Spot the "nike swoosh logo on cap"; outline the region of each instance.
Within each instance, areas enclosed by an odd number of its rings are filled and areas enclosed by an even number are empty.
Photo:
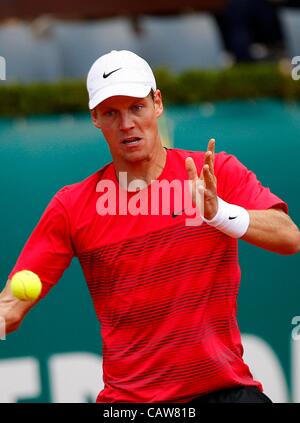
[[[233,219],[237,218],[237,216],[231,217],[233,216],[229,216],[229,220],[233,220]]]
[[[116,69],[106,74],[104,71],[103,76],[103,78],[107,78],[108,77],[112,74],[116,72],[121,69],[123,68],[119,68],[117,69]]]

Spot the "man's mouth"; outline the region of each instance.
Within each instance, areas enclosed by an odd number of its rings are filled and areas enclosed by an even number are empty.
[[[122,144],[129,145],[133,145],[138,144],[141,139],[140,137],[129,137],[125,138],[122,142]]]

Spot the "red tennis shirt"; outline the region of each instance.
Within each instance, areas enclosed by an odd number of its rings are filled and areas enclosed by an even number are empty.
[[[110,163],[81,182],[61,188],[52,199],[24,247],[9,277],[19,270],[28,269],[38,274],[43,282],[42,297],[55,285],[75,255],[79,258],[100,324],[103,343],[103,372],[104,388],[98,395],[97,402],[184,402],[211,391],[243,385],[262,387],[260,383],[254,380],[248,366],[244,363],[240,333],[236,318],[240,273],[238,261],[238,241],[207,225],[186,226],[186,210],[171,198],[169,213],[150,214],[126,214],[117,209],[124,194],[118,183],[113,164]],[[254,174],[233,156],[223,152],[215,154],[215,172],[219,197],[228,202],[252,210],[267,209],[277,205],[287,212],[287,205],[259,182]],[[200,174],[204,159],[204,153],[168,148],[166,164],[159,178],[140,192],[147,200],[151,187],[162,181],[186,180],[185,157],[193,157]],[[127,206],[136,193],[130,193],[125,202]],[[102,215],[100,209],[107,206],[110,212]],[[102,192],[102,182],[111,184]]]

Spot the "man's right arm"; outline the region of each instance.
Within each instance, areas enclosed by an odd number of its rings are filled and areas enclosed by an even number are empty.
[[[24,317],[37,301],[22,301],[16,298],[12,295],[10,285],[11,281],[8,280],[4,288],[0,293],[0,319],[3,319],[5,323],[5,330],[6,334],[18,329]]]
[[[22,250],[15,265],[8,276],[8,280],[4,288],[0,293],[0,327],[5,323],[7,334],[17,329],[28,312],[39,300],[44,297],[60,278],[69,265],[74,255],[68,210],[70,209],[66,196],[68,193],[68,187],[64,187],[53,197],[30,236]],[[41,295],[38,300],[32,301],[20,301],[11,294],[10,279],[14,273],[24,269],[29,269],[38,275],[42,281],[43,287]]]

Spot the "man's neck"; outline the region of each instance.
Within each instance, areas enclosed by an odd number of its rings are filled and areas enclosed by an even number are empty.
[[[127,186],[134,181],[141,180],[145,182],[145,185],[149,185],[151,182],[159,177],[165,167],[167,154],[166,150],[162,145],[158,150],[154,152],[152,156],[147,160],[131,163],[121,164],[119,165],[114,162],[115,170],[118,180],[120,172],[125,172],[126,176]],[[125,188],[125,183],[119,180],[121,185]]]

